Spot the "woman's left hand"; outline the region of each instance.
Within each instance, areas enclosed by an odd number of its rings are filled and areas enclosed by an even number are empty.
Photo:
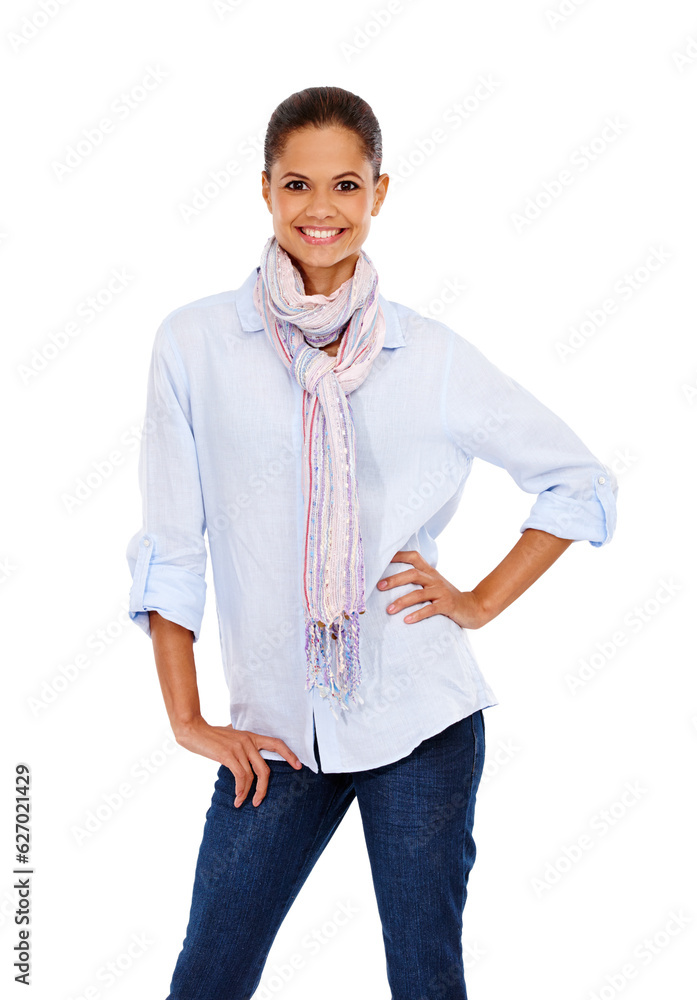
[[[415,604],[430,600],[430,604],[406,616],[404,620],[408,625],[438,614],[442,614],[450,618],[463,628],[476,629],[487,623],[488,619],[472,593],[459,591],[434,568],[429,565],[417,550],[403,550],[396,553],[393,562],[403,562],[412,564],[412,568],[384,578],[378,582],[378,589],[383,590],[411,583],[420,584],[422,589],[412,591],[397,598],[387,609],[387,613],[394,614]]]

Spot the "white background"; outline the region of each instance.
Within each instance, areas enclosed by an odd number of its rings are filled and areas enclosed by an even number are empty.
[[[565,419],[619,479],[618,527],[610,546],[575,543],[526,594],[483,629],[469,634],[477,657],[501,704],[486,712],[487,763],[476,812],[477,860],[470,879],[463,939],[471,1000],[693,997],[697,905],[694,862],[697,705],[690,609],[694,558],[695,286],[697,13],[687,0],[569,0],[448,3],[441,0],[338,4],[241,1],[225,4],[166,0],[102,2],[37,3],[2,4],[3,200],[0,217],[3,306],[4,514],[2,523],[3,735],[0,901],[0,975],[11,982],[15,925],[13,791],[16,762],[32,767],[32,993],[12,983],[11,994],[45,1000],[163,1000],[184,935],[198,845],[218,765],[172,744],[149,641],[125,616],[130,582],[124,547],[141,522],[136,456],[152,341],[161,318],[180,304],[242,284],[272,231],[260,184],[261,153],[242,158],[278,103],[304,86],[338,84],[368,99],[381,124],[390,190],[365,247],[377,266],[383,295],[441,318]],[[381,931],[358,811],[355,802],[303,889],[275,941],[257,997],[389,999]],[[474,587],[509,551],[533,502],[504,471],[478,462],[455,520],[439,538],[439,570],[462,590]],[[211,580],[197,660],[204,715],[216,725],[228,722]],[[114,127],[68,171],[60,169],[72,147],[107,116]],[[113,268],[126,274],[124,287],[89,321],[83,303],[108,285]],[[213,182],[187,220],[186,206],[235,158],[243,167],[223,188]],[[152,67],[164,75],[141,103],[138,86]],[[566,168],[572,179],[555,198],[544,189]],[[332,919],[341,902],[357,911],[342,927]],[[136,107],[120,118],[119,95],[132,93]],[[282,985],[279,976],[297,954],[304,962]],[[466,287],[448,304],[441,295],[448,282]],[[590,662],[589,678],[573,692],[568,684]],[[311,954],[305,937],[317,930],[323,943]],[[608,121],[616,123],[612,142],[599,139]],[[109,961],[119,969],[115,982],[104,978]]]

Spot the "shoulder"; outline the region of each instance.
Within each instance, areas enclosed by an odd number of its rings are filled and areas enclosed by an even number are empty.
[[[409,349],[406,355],[420,371],[439,373],[442,379],[458,380],[463,383],[485,387],[504,382],[512,384],[510,376],[485,353],[473,340],[442,320],[425,315],[402,303],[389,300],[389,305],[401,327],[405,344]]]
[[[464,337],[444,322],[434,317],[422,314],[408,305],[392,300],[386,301],[401,329],[406,346],[413,349],[412,353],[419,356],[429,355],[445,362],[449,362],[457,341],[461,345],[469,345]]]
[[[179,305],[166,314],[162,320],[156,334],[156,343],[167,342],[184,355],[206,347],[219,340],[240,335],[242,330],[237,307],[243,296],[245,289],[245,284],[237,288],[213,293]]]
[[[237,320],[235,305],[238,290],[226,290],[190,301],[172,309],[162,320],[161,325],[171,337],[181,340],[213,330],[231,319]]]

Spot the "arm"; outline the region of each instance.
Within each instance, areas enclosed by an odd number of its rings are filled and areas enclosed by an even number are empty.
[[[192,632],[194,643],[199,637],[205,605],[207,552],[204,538],[206,523],[186,371],[170,330],[170,323],[165,319],[158,329],[153,346],[148,379],[146,409],[141,440],[138,471],[142,502],[142,527],[129,541],[126,554],[132,577],[128,615],[146,634],[150,636],[150,610]]]
[[[410,563],[413,568],[378,581],[381,590],[414,582],[422,588],[397,598],[386,610],[390,615],[418,603],[431,602],[403,619],[409,625],[435,614],[445,614],[464,628],[479,628],[498,615],[535,582],[574,540],[587,540],[594,548],[607,544],[613,536],[616,520],[617,479],[612,471],[599,461],[565,422],[517,382],[490,362],[476,347],[447,328],[451,337],[445,380],[444,428],[465,462],[471,464],[476,456],[507,471],[522,490],[538,495],[527,518],[520,527],[521,536],[503,561],[471,591],[461,592],[425,561],[418,551],[398,551],[392,561]]]
[[[236,797],[234,806],[239,807],[247,796],[255,776],[258,782],[252,804],[258,805],[266,795],[270,768],[258,752],[263,747],[280,753],[296,768],[302,767],[301,762],[282,740],[242,730],[233,730],[232,725],[216,726],[208,724],[201,714],[193,649],[194,637],[193,631],[167,619],[151,608],[148,612],[150,630],[157,671],[168,716],[177,743],[186,749],[223,764],[231,770],[235,777]]]
[[[201,717],[200,704],[193,647],[194,636],[192,631],[166,619],[154,610],[149,610],[150,631],[158,676],[167,712],[172,730],[177,740],[187,727]]]
[[[613,536],[616,522],[617,479],[612,470],[599,460],[565,421],[516,381],[492,363],[472,344],[451,331],[451,351],[447,366],[444,410],[446,431],[464,460],[470,464],[478,458],[505,470],[522,490],[537,495],[529,515],[520,527],[520,533],[532,528],[551,534],[563,540],[586,540],[594,547],[606,546]]]
[[[199,637],[205,604],[207,555],[204,537],[206,522],[186,370],[166,320],[156,334],[149,373],[147,403],[139,461],[139,476],[143,505],[143,527],[128,542],[127,557],[132,576],[128,615],[152,640],[157,670],[168,716],[177,742],[189,750],[225,765],[234,774],[238,806],[245,798],[256,775],[258,782],[253,801],[256,806],[265,796],[270,768],[259,752],[262,748],[278,752],[297,768],[302,766],[295,754],[278,738],[206,723],[201,714],[193,647]]]
[[[465,613],[475,615],[476,623],[466,627],[480,627],[493,619],[525,592],[556,560],[572,543],[571,539],[560,538],[542,530],[529,528],[524,530],[517,542],[501,562],[472,591],[463,593],[463,608]]]
[[[462,593],[458,608],[460,615],[472,621],[467,627],[479,627],[498,615],[532,585],[575,540],[587,540],[594,548],[607,544],[613,536],[616,519],[617,479],[609,468],[602,464],[564,421],[515,380],[495,366],[473,345],[453,333],[446,401],[447,427],[457,447],[472,461],[475,456],[506,470],[524,491],[538,494],[529,516],[522,525],[520,538],[503,560],[470,592]]]
[[[387,609],[387,613],[394,614],[417,603],[430,602],[422,608],[412,612],[403,619],[408,626],[436,614],[446,615],[463,628],[476,629],[488,623],[522,594],[542,575],[571,543],[571,539],[560,538],[543,530],[527,528],[505,558],[471,591],[461,592],[436,569],[428,564],[419,551],[398,551],[392,561],[408,563],[414,568],[384,578],[377,585],[382,590],[410,583],[419,584],[421,589],[412,591],[397,598]]]

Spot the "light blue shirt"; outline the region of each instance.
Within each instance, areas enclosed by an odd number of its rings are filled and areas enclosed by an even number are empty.
[[[210,552],[223,665],[229,692],[232,727],[281,738],[315,772],[314,723],[324,772],[366,770],[402,759],[425,739],[478,710],[499,704],[475,661],[466,630],[441,613],[409,625],[402,619],[428,602],[388,615],[386,607],[417,584],[377,590],[378,580],[411,567],[390,560],[400,550],[416,550],[435,568],[438,554],[435,539],[455,514],[475,457],[506,469],[521,489],[537,496],[523,526],[599,546],[609,542],[615,529],[617,481],[565,422],[448,326],[379,295],[386,322],[385,344],[364,382],[350,396],[356,435],[360,522],[364,553],[366,610],[360,620],[361,697],[364,701],[334,715],[316,688],[307,692],[302,589],[304,510],[302,491],[302,390],[275,354],[252,300],[256,267],[241,287],[184,304],[167,315],[155,333],[139,462],[144,523],[127,545],[127,559],[132,576],[129,615],[149,636],[149,608],[200,635],[206,595],[205,569]],[[283,760],[276,751],[261,749],[263,758]]]

